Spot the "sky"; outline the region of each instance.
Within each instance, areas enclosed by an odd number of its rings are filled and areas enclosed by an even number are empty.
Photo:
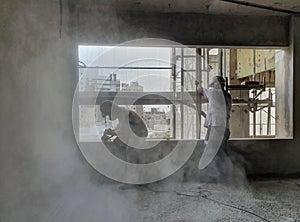
[[[110,66],[117,67],[116,69],[102,69],[98,71],[103,75],[107,76],[111,73],[116,73],[121,82],[128,83],[133,81],[137,81],[144,87],[144,91],[170,91],[170,83],[171,69],[153,69],[149,70],[143,69],[118,69],[118,67],[142,67],[148,66],[155,67],[170,67],[171,49],[166,47],[161,48],[155,47],[118,47],[96,46],[79,46],[79,60],[88,66]]]
[[[100,66],[110,66],[117,67],[114,69],[104,69],[98,70],[99,75],[107,76],[112,73],[116,73],[118,79],[120,79],[121,83],[128,83],[136,81],[142,86],[144,91],[152,92],[163,91],[170,91],[170,85],[171,69],[118,69],[118,67],[171,67],[170,63],[171,59],[171,48],[163,47],[118,47],[96,46],[88,46],[80,45],[78,48],[78,54],[79,60],[89,67]],[[162,111],[168,112],[170,106],[156,105],[154,106],[145,106],[145,111],[150,111],[151,107],[155,107]]]

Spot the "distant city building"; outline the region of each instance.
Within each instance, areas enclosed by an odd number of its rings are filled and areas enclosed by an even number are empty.
[[[117,79],[117,74],[114,73],[109,75],[108,77],[95,70],[87,70],[83,75],[83,77],[80,82],[80,91],[120,91],[120,81],[121,80]]]
[[[143,86],[139,85],[140,84],[136,81],[132,82],[130,84],[126,83],[122,83],[121,91],[128,92],[143,92]],[[139,116],[143,117],[143,106],[141,105],[133,105],[129,107],[131,108],[129,109],[131,109],[136,112]]]
[[[155,130],[162,129],[166,130],[165,129],[169,128],[169,122],[170,121],[166,119],[166,114],[164,111],[160,111],[156,108],[151,108],[151,111],[149,112],[144,112],[143,115],[143,119],[144,119],[146,123],[149,128]],[[162,125],[168,126],[168,127],[163,127]]]
[[[122,83],[122,86],[121,91],[134,92],[143,92],[143,86],[139,85],[140,84],[136,81],[132,82],[130,84],[126,83]]]

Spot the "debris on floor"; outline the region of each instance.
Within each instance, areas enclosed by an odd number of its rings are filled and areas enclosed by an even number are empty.
[[[299,188],[292,183],[293,181],[279,181],[273,180],[271,181],[255,181],[251,182],[246,186],[233,186],[218,184],[203,184],[200,186],[196,183],[188,183],[164,185],[161,188],[159,184],[138,187],[135,189],[119,191],[130,198],[131,195],[135,196],[138,204],[139,212],[142,222],[180,221],[189,222],[202,222],[213,221],[231,222],[246,221],[253,222],[257,221],[294,222],[300,220],[300,195]]]

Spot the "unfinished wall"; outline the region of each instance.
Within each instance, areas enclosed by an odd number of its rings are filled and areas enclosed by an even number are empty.
[[[268,17],[211,15],[207,15],[188,13],[168,13],[164,14],[158,13],[123,13],[112,11],[108,9],[105,10],[98,6],[85,7],[78,7],[77,18],[77,27],[78,41],[82,43],[116,44],[140,38],[159,38],[171,40],[186,45],[208,45],[251,46],[287,46],[289,40],[288,31],[289,17],[276,17],[272,16]]]
[[[293,107],[293,98],[290,92],[293,91],[293,76],[291,75],[292,71],[292,63],[293,59],[292,55],[293,51],[290,47],[281,51],[276,52],[275,58],[276,64],[275,72],[276,72],[275,80],[276,96],[276,138],[291,138],[293,135],[293,114],[291,111],[293,110],[288,107]]]
[[[78,221],[105,221],[137,221],[134,205],[135,199],[127,199],[116,192],[104,188],[100,189],[101,183],[104,179],[83,160],[74,137],[71,118],[72,99],[76,84],[77,44],[69,26],[73,21],[69,14],[68,8],[64,8],[62,34],[61,39],[59,31],[60,24],[59,1],[13,1],[1,1],[0,13],[1,17],[0,22],[1,33],[0,38],[0,51],[1,55],[0,78],[1,109],[0,116],[1,125],[0,132],[0,197],[0,222],[35,221]]]
[[[300,106],[297,96],[300,90],[296,83],[299,82],[300,65],[299,61],[300,55],[299,56],[300,44],[300,17],[292,17],[290,24],[290,38],[291,44],[289,49],[290,55],[289,67],[285,67],[294,71],[293,76],[283,76],[285,83],[282,87],[287,91],[287,98],[279,98],[280,106],[281,109],[293,109],[293,117],[289,116],[282,117],[284,121],[280,126],[287,129],[289,133],[289,124],[294,124],[293,125],[293,139],[279,140],[280,139],[272,140],[250,141],[246,142],[242,141],[231,141],[232,148],[243,154],[247,161],[248,165],[248,173],[251,174],[291,174],[300,172],[300,165],[299,160],[300,156],[299,143],[299,132],[300,134],[299,126],[300,116],[298,110]],[[293,95],[290,94],[292,93],[289,89],[289,84],[291,84],[291,79],[294,79],[293,84]],[[289,100],[293,97],[293,101]],[[288,124],[284,124],[286,121]]]
[[[71,112],[73,94],[76,84],[77,42],[113,43],[138,37],[154,37],[167,38],[186,44],[206,44],[213,43],[223,45],[272,45],[283,46],[288,44],[287,26],[288,20],[283,18],[269,18],[262,22],[257,18],[241,18],[240,22],[234,22],[236,17],[225,21],[223,16],[206,26],[206,22],[213,18],[193,15],[186,20],[184,15],[173,15],[165,24],[161,17],[146,17],[141,20],[125,16],[119,26],[112,25],[103,14],[99,15],[96,9],[90,11],[90,22],[83,23],[73,9],[64,3],[62,30],[60,38],[60,13],[58,1],[21,1],[7,0],[1,2],[0,19],[1,34],[0,39],[0,50],[2,62],[0,69],[1,120],[0,137],[0,172],[1,178],[0,221],[10,222],[23,221],[99,221],[99,217],[104,221],[137,221],[135,207],[138,197],[130,199],[106,188],[99,189],[103,181],[108,181],[89,166],[77,147],[72,127]],[[232,147],[242,153],[248,161],[248,169],[250,173],[291,173],[300,171],[300,151],[298,147],[300,130],[296,123],[300,123],[299,100],[294,99],[295,109],[294,140],[279,140],[250,142],[240,141],[232,141]],[[300,18],[294,18],[291,24],[294,30],[292,35],[294,44],[292,48],[295,56],[295,82],[300,82]],[[199,149],[192,158],[189,164],[191,175],[195,172]],[[168,25],[174,23],[174,19],[181,19],[177,26],[171,29]],[[246,24],[250,25],[253,35],[245,34]],[[265,28],[273,27],[264,35],[259,31]],[[300,87],[295,88],[295,95],[299,94]],[[235,31],[233,35],[226,32],[230,29]],[[195,34],[204,30],[205,35]],[[218,27],[216,32],[211,25]],[[97,32],[91,34],[90,29]]]
[[[238,106],[232,106],[232,111],[230,121],[230,125],[231,137],[234,138],[245,138],[249,137],[249,112],[244,108],[248,108],[244,106],[236,105]],[[237,72],[236,74],[237,66],[237,49],[231,49],[230,52],[230,72],[229,85],[238,85],[242,82],[241,81],[237,79]],[[249,94],[248,91],[246,91],[232,90],[230,93],[232,98],[249,98]]]

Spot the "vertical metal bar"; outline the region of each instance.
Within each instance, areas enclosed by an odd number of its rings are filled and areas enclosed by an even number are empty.
[[[206,62],[209,68],[209,51],[210,50],[206,49],[207,51],[206,58],[205,56],[205,61],[203,62]],[[208,69],[207,73],[206,86],[207,88],[209,85],[210,77],[209,73],[210,74]]]
[[[227,58],[226,49],[222,49],[223,53],[223,75],[224,79],[225,79],[227,72],[226,71],[227,65],[226,61],[227,63],[226,56]]]
[[[200,139],[201,135],[201,120],[202,104],[202,100],[201,96],[200,96],[196,94],[196,105],[197,109],[196,122],[196,129],[197,139]],[[201,65],[202,61],[201,60],[202,50],[201,48],[197,48],[196,51],[196,80],[199,81],[200,84],[202,84],[202,69],[201,71],[202,63]]]
[[[207,67],[207,73],[206,71],[207,77],[207,87],[209,83],[209,75],[210,71],[209,58],[209,49],[207,48],[205,49],[206,51],[204,58],[204,62],[206,63]]]
[[[172,48],[172,57],[171,55],[172,69],[173,85],[173,96],[175,99],[176,95],[176,52],[176,48]],[[176,139],[176,105],[174,104],[172,104],[173,120],[173,139]]]
[[[262,135],[263,132],[262,127],[263,129],[262,116],[262,110],[257,111],[259,112],[259,118],[260,116],[259,125],[260,128],[259,129],[259,135]],[[262,98],[262,95],[259,95],[257,99],[258,99],[258,100]]]
[[[270,129],[271,115],[271,104],[268,104],[268,108],[267,115],[268,115],[267,120],[267,135],[270,135]],[[271,88],[269,88],[269,93],[268,97],[271,102],[272,97],[271,90]]]
[[[181,122],[181,139],[185,138],[184,137],[184,108],[183,101],[184,85],[184,48],[181,48],[181,99],[180,97],[181,101],[180,106]]]
[[[253,113],[253,137],[256,137],[256,108]]]
[[[222,49],[218,49],[218,71],[219,75],[223,77],[223,53]]]
[[[255,80],[256,66],[256,51],[257,50],[253,49],[253,73],[252,80],[254,81]]]
[[[256,116],[257,104],[255,104],[255,106],[253,114],[253,136],[256,137]],[[252,78],[253,82],[255,80],[256,66],[256,52],[254,48],[253,50],[253,74]],[[254,90],[253,98],[255,98],[256,94],[256,90]]]

